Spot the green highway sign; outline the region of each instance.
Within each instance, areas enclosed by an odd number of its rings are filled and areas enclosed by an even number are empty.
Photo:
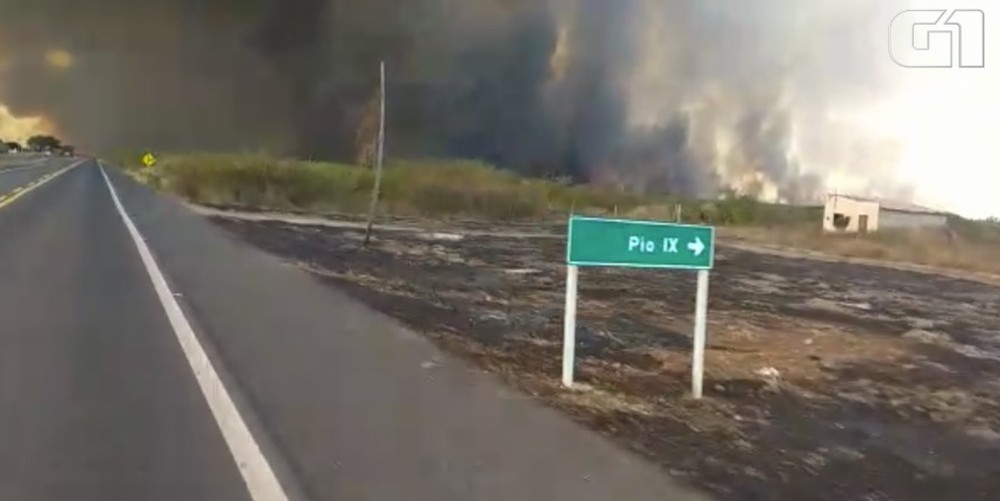
[[[567,269],[562,368],[562,384],[571,388],[574,378],[579,266],[590,266],[681,269],[697,270],[697,286],[692,358],[692,395],[697,399],[703,397],[704,359],[707,329],[709,275],[714,263],[714,241],[715,231],[713,227],[657,222],[573,216],[569,222],[567,245]]]
[[[713,227],[657,222],[573,216],[569,223],[567,250],[567,261],[570,266],[595,266],[706,270],[712,269],[714,262],[714,240],[715,232]]]

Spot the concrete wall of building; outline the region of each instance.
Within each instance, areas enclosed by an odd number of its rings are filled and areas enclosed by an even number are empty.
[[[910,228],[924,228],[943,227],[947,226],[947,216],[941,214],[925,213],[917,213],[894,211],[882,209],[879,215],[879,226],[884,229],[897,228],[901,229]]]
[[[860,222],[863,216],[867,216],[867,232],[873,232],[878,230],[880,223],[880,207],[878,202],[861,200],[835,195],[829,195],[825,205],[823,223],[824,232],[855,233],[860,232]],[[846,219],[846,225],[838,227],[836,223],[838,213]]]

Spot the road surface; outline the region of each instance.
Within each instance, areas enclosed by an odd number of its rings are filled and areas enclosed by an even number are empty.
[[[361,305],[307,273],[232,240],[178,202],[150,191],[116,170],[94,162],[59,158],[0,163],[0,250],[0,499],[23,500],[278,500],[608,500],[706,499],[679,485],[655,467],[440,352],[421,337]]]
[[[0,196],[9,194],[15,190],[27,186],[32,182],[53,173],[66,165],[66,161],[62,159],[54,159],[44,157],[23,159],[17,157],[0,158]]]

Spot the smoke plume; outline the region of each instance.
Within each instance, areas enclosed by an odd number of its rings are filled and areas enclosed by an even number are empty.
[[[69,140],[94,151],[120,146],[162,149],[248,149],[345,160],[357,158],[356,136],[377,85],[379,60],[389,67],[389,150],[392,155],[454,156],[478,158],[524,172],[615,183],[632,188],[710,197],[727,190],[770,199],[799,202],[815,199],[833,171],[862,168],[869,179],[890,175],[877,169],[891,165],[895,144],[859,134],[834,113],[874,101],[893,83],[883,69],[886,3],[857,0],[612,0],[0,0],[0,100],[14,115],[0,114],[0,131],[17,116],[42,117]]]

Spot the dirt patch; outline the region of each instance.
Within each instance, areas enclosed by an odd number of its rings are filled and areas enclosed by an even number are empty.
[[[584,269],[580,281],[578,372],[582,387],[568,392],[558,385],[564,288],[564,241],[479,235],[459,239],[404,232],[380,233],[371,249],[361,250],[361,233],[355,229],[305,226],[215,218],[216,223],[251,243],[308,269],[321,278],[434,338],[441,346],[501,375],[512,384],[660,463],[668,471],[731,499],[913,500],[992,499],[1000,484],[1000,288],[927,274],[860,265],[805,260],[720,248],[712,277],[705,400],[688,398],[694,279],[690,273]]]

